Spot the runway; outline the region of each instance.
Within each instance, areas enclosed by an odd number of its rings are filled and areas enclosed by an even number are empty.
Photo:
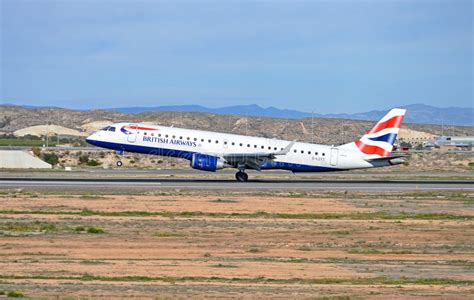
[[[245,183],[236,182],[235,180],[227,180],[219,179],[215,180],[205,179],[162,179],[106,178],[102,179],[94,178],[50,178],[28,177],[5,177],[0,179],[0,188],[95,188],[105,188],[128,189],[142,188],[145,189],[168,189],[215,190],[219,189],[226,190],[340,190],[383,191],[432,190],[447,190],[474,191],[474,181],[408,180],[251,180]]]

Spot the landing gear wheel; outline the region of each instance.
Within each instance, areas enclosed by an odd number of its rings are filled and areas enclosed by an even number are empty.
[[[122,161],[117,161],[116,163],[117,167],[122,167],[123,164]]]
[[[237,172],[235,176],[237,181],[242,182],[247,182],[248,180],[248,176],[245,172],[241,171]]]

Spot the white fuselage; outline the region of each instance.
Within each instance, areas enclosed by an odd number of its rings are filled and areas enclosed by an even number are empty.
[[[273,153],[282,150],[289,145],[290,141],[275,139],[222,133],[142,124],[119,123],[110,125],[115,131],[98,131],[87,138],[87,142],[100,147],[121,151],[179,157],[190,160],[194,153],[207,154],[217,156],[223,156],[227,154],[238,154]],[[260,169],[284,169],[296,172],[314,172],[333,171],[375,167],[371,163],[364,159],[360,152],[350,147],[337,147],[307,143],[296,142],[285,155],[278,155],[271,162],[263,163]],[[122,128],[129,126],[126,130]]]

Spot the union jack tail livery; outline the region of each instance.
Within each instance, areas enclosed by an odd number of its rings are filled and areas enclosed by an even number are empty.
[[[358,140],[354,142],[355,146],[365,155],[369,156],[369,158],[389,157],[393,149],[394,144],[400,129],[406,110],[398,108],[394,108],[387,113],[375,126]]]

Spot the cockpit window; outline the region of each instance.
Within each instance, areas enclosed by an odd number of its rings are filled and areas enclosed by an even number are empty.
[[[108,131],[110,127],[111,126],[108,126],[101,129],[103,131]]]
[[[116,128],[112,126],[110,126],[108,130],[109,131],[115,132]]]

